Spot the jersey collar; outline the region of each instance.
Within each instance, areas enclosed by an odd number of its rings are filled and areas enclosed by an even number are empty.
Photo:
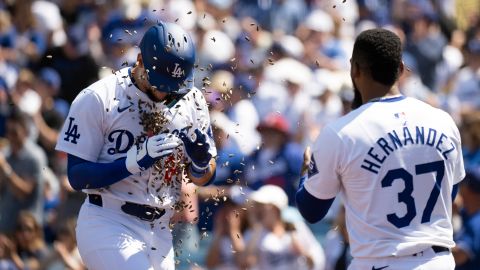
[[[385,97],[380,97],[369,100],[367,103],[376,102],[394,102],[402,100],[406,98],[405,96],[400,94],[400,95],[391,96]]]

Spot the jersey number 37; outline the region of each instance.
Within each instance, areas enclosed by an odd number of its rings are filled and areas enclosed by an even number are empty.
[[[413,188],[413,175],[403,168],[399,168],[397,169],[389,170],[381,182],[381,188],[390,187],[395,180],[403,180],[405,187],[398,195],[398,202],[405,204],[407,209],[405,216],[400,217],[395,213],[388,214],[387,219],[389,222],[398,228],[408,227],[417,214],[416,211],[415,201],[412,196]],[[445,171],[445,165],[443,160],[423,164],[415,165],[415,175],[419,175],[434,172],[436,180],[425,207],[422,214],[421,223],[425,223],[430,222],[431,216],[441,190],[441,183],[443,179]]]

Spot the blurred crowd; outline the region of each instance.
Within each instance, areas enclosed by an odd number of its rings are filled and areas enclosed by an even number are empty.
[[[75,219],[86,196],[70,188],[66,174],[66,155],[54,150],[59,130],[77,93],[95,81],[135,62],[140,40],[146,28],[159,20],[176,22],[189,31],[196,42],[198,64],[196,68],[195,85],[204,92],[208,102],[218,155],[216,180],[211,186],[199,188],[192,194],[198,198],[195,212],[173,227],[178,268],[183,269],[346,269],[350,259],[341,202],[336,202],[323,225],[306,225],[294,207],[294,195],[298,185],[304,148],[312,143],[324,125],[349,112],[353,94],[349,71],[349,60],[356,35],[369,28],[384,27],[399,35],[404,45],[403,57],[407,68],[398,85],[404,95],[415,97],[452,114],[461,131],[468,179],[462,185],[454,207],[455,238],[458,245],[454,253],[458,269],[480,269],[480,0],[141,0],[2,0],[0,4],[0,269],[84,269],[75,243]]]

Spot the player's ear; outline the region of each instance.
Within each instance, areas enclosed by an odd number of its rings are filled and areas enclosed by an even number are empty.
[[[360,72],[360,68],[359,64],[355,61],[356,60],[350,59],[351,69],[350,71],[352,79],[354,77],[358,77]]]

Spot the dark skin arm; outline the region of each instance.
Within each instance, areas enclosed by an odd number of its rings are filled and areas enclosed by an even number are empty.
[[[456,265],[462,265],[466,263],[469,259],[469,255],[463,250],[461,248],[455,247],[452,250],[452,254],[454,258]]]

